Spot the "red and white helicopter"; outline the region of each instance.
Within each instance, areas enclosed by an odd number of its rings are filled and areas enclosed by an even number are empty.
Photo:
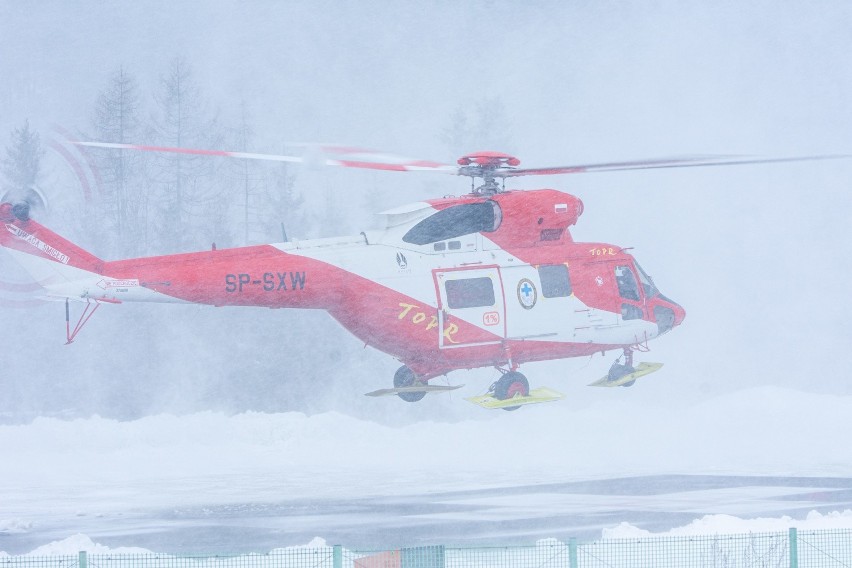
[[[48,297],[66,300],[67,337],[69,344],[101,303],[162,302],[324,310],[359,339],[401,361],[390,388],[367,394],[395,394],[409,403],[457,386],[430,385],[430,380],[458,369],[495,367],[503,374],[485,395],[470,400],[485,407],[514,409],[523,404],[559,399],[562,395],[547,388],[530,390],[526,377],[517,370],[523,363],[590,355],[616,349],[621,355],[606,376],[592,385],[626,386],[662,365],[644,363],[633,367],[633,353],[683,322],[686,310],[663,294],[630,254],[612,243],[575,243],[569,231],[584,211],[580,198],[552,189],[513,191],[504,189],[506,177],[639,169],[742,164],[830,158],[841,156],[769,159],[710,156],[528,169],[519,168],[519,159],[497,152],[479,152],[459,158],[457,166],[393,157],[351,148],[323,147],[326,165],[398,171],[430,171],[483,180],[470,194],[413,203],[383,212],[385,228],[357,235],[113,261],[104,261],[31,219],[28,202],[0,203],[0,242],[43,287]],[[299,157],[77,141],[81,146],[159,151],[295,162]],[[85,302],[84,313],[72,331],[68,316],[68,301]]]

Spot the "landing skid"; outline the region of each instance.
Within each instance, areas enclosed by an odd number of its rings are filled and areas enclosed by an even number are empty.
[[[465,385],[420,385],[418,386],[402,387],[381,389],[367,393],[364,395],[374,397],[396,395],[410,393],[425,393],[423,394],[446,392],[458,389]]]
[[[633,372],[624,375],[614,380],[610,380],[608,375],[588,385],[588,386],[605,387],[613,387],[622,386],[630,384],[637,379],[643,376],[647,375],[660,369],[664,365],[661,363],[653,363],[643,362],[638,364]]]
[[[492,393],[472,397],[465,399],[477,405],[489,409],[495,409],[516,408],[520,406],[525,405],[555,401],[563,399],[565,395],[547,387],[541,387],[532,390],[525,396],[519,393],[510,398],[502,400],[495,398]]]

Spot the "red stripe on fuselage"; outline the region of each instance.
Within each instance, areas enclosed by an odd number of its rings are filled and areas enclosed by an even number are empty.
[[[275,308],[285,308],[328,309],[329,291],[341,287],[346,273],[327,264],[304,257],[285,253],[269,245],[140,258],[105,263],[104,270],[106,275],[119,279],[138,279],[142,286],[163,294],[189,302],[222,306],[257,306]]]
[[[439,334],[443,334],[447,345],[500,341],[499,336],[456,318],[446,322],[443,330],[439,329],[436,306],[403,294],[383,285],[319,260],[288,253],[269,245],[251,247],[134,259],[105,263],[104,274],[115,279],[138,279],[141,285],[162,294],[190,302],[220,306],[256,306],[274,308],[325,309],[348,330],[361,340],[433,376],[461,367],[476,367],[490,364],[504,357],[500,344],[442,350],[438,348]]]

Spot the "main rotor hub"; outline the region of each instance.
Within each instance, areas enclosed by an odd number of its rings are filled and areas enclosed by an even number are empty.
[[[513,167],[520,165],[520,160],[515,157],[503,153],[491,151],[484,151],[464,156],[458,159],[458,164],[462,166],[468,166],[474,164],[484,167],[491,167],[495,168],[508,166]]]
[[[464,175],[473,178],[482,178],[484,183],[480,186],[472,189],[472,194],[491,195],[505,191],[505,185],[497,182],[498,178],[505,179],[505,172],[519,165],[521,160],[507,154],[491,151],[482,151],[459,158],[457,162],[460,166],[458,175]]]

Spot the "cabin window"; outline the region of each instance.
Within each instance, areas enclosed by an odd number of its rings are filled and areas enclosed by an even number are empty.
[[[639,289],[637,281],[632,271],[628,266],[615,266],[615,276],[620,296],[625,299],[637,301],[640,301]]]
[[[449,241],[448,246],[449,250],[460,250],[461,248],[461,241],[455,240],[457,241]]]
[[[450,239],[477,232],[492,232],[498,228],[502,219],[502,214],[499,206],[495,201],[490,201],[457,205],[437,212],[416,224],[403,237],[403,241],[417,245],[423,245]]]
[[[543,265],[538,267],[539,276],[541,281],[542,293],[545,298],[566,297],[572,295],[572,289],[569,276],[568,267],[564,264],[558,264],[556,265]]]
[[[433,245],[435,251],[442,251],[446,250],[446,243],[442,242],[438,242]]]
[[[643,319],[643,313],[642,309],[632,304],[622,304],[621,309],[622,319],[624,320]]]
[[[446,281],[445,285],[448,307],[451,309],[457,309],[490,306],[495,305],[495,299],[493,281],[488,277],[453,280]]]

